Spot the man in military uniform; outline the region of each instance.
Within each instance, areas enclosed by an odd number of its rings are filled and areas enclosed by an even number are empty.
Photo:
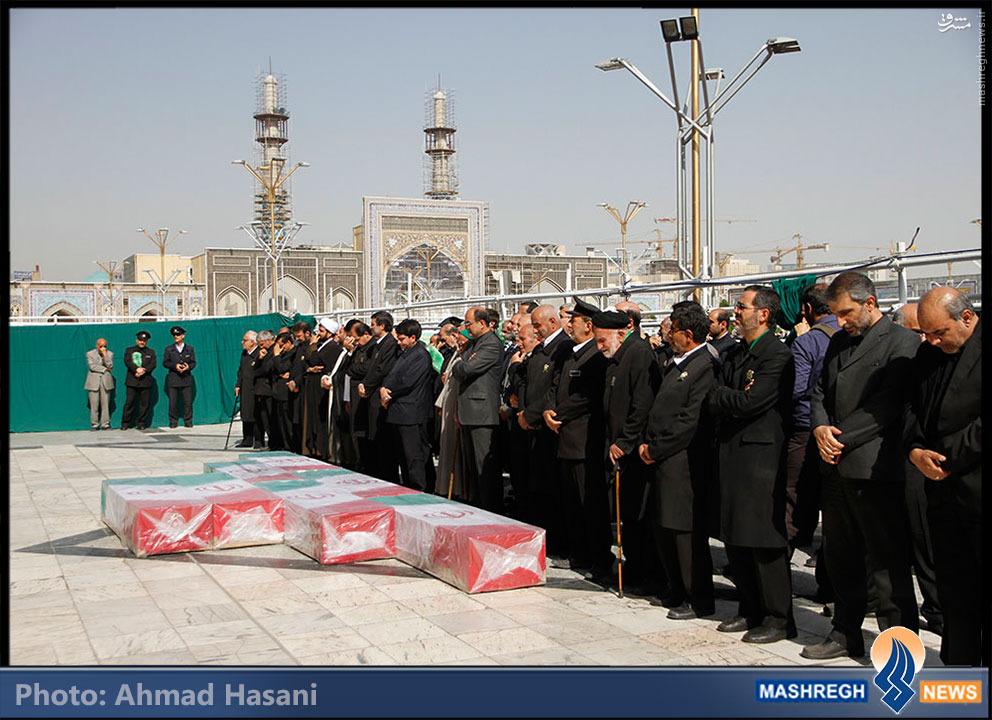
[[[600,309],[578,298],[574,308],[566,311],[569,317],[565,330],[575,343],[565,360],[549,396],[549,406],[544,412],[545,423],[557,436],[557,455],[562,467],[562,482],[564,524],[567,530],[567,548],[571,569],[588,569],[588,579],[607,585],[611,580],[613,559],[606,477],[603,465],[603,438],[605,431],[603,396],[607,359],[596,346],[591,318]]]
[[[192,390],[193,382],[191,374],[196,365],[195,353],[193,347],[184,343],[185,331],[181,326],[173,326],[170,331],[176,343],[166,346],[163,357],[163,365],[168,371],[166,379],[166,390],[169,400],[169,428],[176,428],[178,424],[178,399],[181,392],[183,405],[184,421],[184,426],[188,428],[193,426],[192,415]]]
[[[132,419],[139,430],[146,429],[148,420],[149,394],[154,383],[151,373],[158,363],[155,351],[146,345],[151,336],[147,331],[141,331],[136,334],[136,344],[128,348],[123,355],[127,371],[125,383],[126,389],[126,398],[122,415],[121,430],[127,430]],[[132,418],[136,402],[138,406],[137,418]]]

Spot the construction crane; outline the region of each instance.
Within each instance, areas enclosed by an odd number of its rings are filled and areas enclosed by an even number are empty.
[[[829,251],[830,247],[828,243],[815,244],[811,245],[804,245],[803,240],[801,235],[797,233],[792,236],[792,240],[796,243],[793,247],[784,249],[780,247],[769,249],[742,251],[738,251],[737,254],[754,254],[768,252],[774,253],[770,259],[771,263],[778,265],[784,257],[794,252],[796,253],[798,270],[804,268],[804,252],[808,250],[819,249]]]

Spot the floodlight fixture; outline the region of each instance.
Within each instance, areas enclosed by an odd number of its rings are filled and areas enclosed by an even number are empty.
[[[612,58],[596,64],[595,67],[603,71],[609,71],[621,69],[624,67],[622,58]]]
[[[766,43],[768,51],[773,54],[782,54],[802,51],[798,42],[795,38],[779,37],[769,39]]]
[[[725,78],[724,70],[721,68],[706,69],[704,73],[704,78],[707,80],[716,80]]]
[[[681,29],[681,40],[694,40],[698,38],[698,24],[696,18],[693,16],[687,16],[685,17],[680,17],[679,22]]]
[[[682,39],[678,23],[674,18],[669,20],[662,20],[660,23],[663,38],[666,43],[677,42]]]

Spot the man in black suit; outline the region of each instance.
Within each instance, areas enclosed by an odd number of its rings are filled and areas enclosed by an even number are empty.
[[[501,514],[503,502],[503,486],[496,443],[499,415],[500,372],[503,347],[497,336],[490,328],[488,311],[479,305],[466,311],[465,324],[472,341],[466,349],[464,359],[453,366],[450,371],[459,384],[459,393],[457,401],[457,419],[461,429],[461,449],[466,460],[471,497],[480,498],[482,508]]]
[[[192,346],[184,343],[185,331],[181,326],[172,326],[171,333],[175,342],[165,348],[163,359],[163,365],[168,371],[165,384],[169,402],[169,428],[176,428],[178,424],[178,400],[182,395],[184,427],[192,427],[192,387],[193,383],[191,373],[196,365],[195,353]]]
[[[274,346],[275,339],[273,333],[268,330],[258,332],[257,339],[259,345],[258,354],[252,369],[253,378],[254,402],[255,440],[253,449],[261,451],[269,450],[272,439],[273,406],[272,389]]]
[[[876,615],[880,629],[900,625],[916,632],[920,625],[909,566],[908,532],[901,433],[911,359],[920,347],[918,335],[895,324],[878,309],[874,283],[864,274],[852,271],[839,274],[826,290],[829,305],[841,329],[830,338],[821,374],[811,400],[810,423],[825,470],[821,488],[825,558],[835,597],[833,629],[823,642],[803,648],[802,655],[813,660],[865,654],[861,629],[867,606],[867,572],[871,572],[879,603]]]
[[[295,346],[292,335],[287,331],[278,335],[271,349],[273,355],[271,362],[272,416],[270,420],[271,435],[270,449],[292,451],[293,445],[293,431],[289,389],[288,384],[291,380],[291,372],[293,361],[293,350]]]
[[[605,428],[603,398],[607,358],[597,349],[593,332],[592,318],[600,309],[578,298],[574,308],[567,311],[569,319],[565,329],[574,341],[549,394],[549,406],[544,412],[544,421],[547,427],[557,435],[557,455],[562,467],[562,505],[557,511],[562,515],[567,533],[567,555],[572,569],[588,570],[587,578],[602,585],[611,582],[613,560],[606,478],[603,462],[603,439]]]
[[[386,414],[386,422],[394,427],[400,450],[400,470],[403,485],[422,492],[434,493],[434,488],[428,482],[426,463],[431,462],[430,439],[427,428],[433,409],[433,369],[430,354],[425,345],[419,341],[422,330],[419,321],[407,319],[395,326],[399,352],[392,368],[379,389],[381,402]]]
[[[147,346],[147,341],[151,338],[150,333],[142,330],[136,334],[136,344],[125,351],[124,360],[127,370],[125,382],[126,390],[126,397],[122,415],[121,430],[127,430],[130,420],[140,430],[146,429],[148,422],[149,395],[154,383],[151,373],[156,366],[157,360],[155,351]],[[132,419],[135,403],[138,405],[136,418]]]
[[[517,416],[519,426],[534,436],[530,468],[529,489],[533,499],[536,525],[546,529],[547,552],[549,561],[554,567],[569,567],[566,529],[562,520],[561,466],[556,457],[557,435],[544,423],[544,412],[549,406],[549,395],[565,360],[576,343],[561,328],[558,311],[553,305],[545,304],[534,310],[531,319],[538,342],[528,362],[525,383],[524,398]]]
[[[234,447],[245,448],[254,446],[255,435],[254,406],[255,402],[254,387],[254,364],[258,358],[257,332],[249,329],[244,335],[242,341],[242,352],[239,364],[235,388],[235,396],[240,398],[240,410],[243,440]]]
[[[349,356],[342,396],[349,426],[349,434],[352,439],[355,459],[354,468],[360,472],[367,472],[371,464],[370,455],[373,451],[368,440],[368,399],[359,395],[358,386],[364,379],[371,357],[371,351],[375,348],[370,327],[361,321],[352,326],[349,337],[344,338],[344,348]]]
[[[709,343],[713,348],[717,350],[720,362],[723,363],[729,350],[736,342],[729,332],[730,314],[729,310],[724,308],[717,308],[710,311],[708,315],[709,323]]]
[[[627,580],[626,591],[636,595],[663,595],[665,580],[647,523],[643,519],[644,497],[646,485],[646,470],[637,453],[660,380],[660,369],[650,345],[640,337],[629,314],[616,310],[606,310],[595,314],[593,320],[596,343],[601,353],[609,360],[604,381],[604,408],[606,423],[604,457],[610,488],[617,481],[615,468],[619,468],[621,485],[619,501],[625,562],[623,570]]]
[[[290,375],[287,384],[290,416],[292,425],[292,439],[291,450],[296,453],[302,453],[302,427],[304,396],[303,390],[306,382],[306,356],[312,339],[312,329],[307,321],[299,321],[293,325],[291,329],[295,342],[291,352]]]
[[[744,340],[729,351],[721,372],[723,385],[712,388],[707,398],[707,409],[717,422],[720,506],[720,532],[740,597],[738,616],[720,623],[716,630],[723,632],[747,631],[742,638],[743,642],[768,643],[797,636],[793,614],[785,525],[785,449],[795,371],[793,354],[775,336],[774,327],[780,306],[779,295],[766,286],[747,285],[736,304],[736,319]]]
[[[510,356],[501,388],[499,417],[507,419],[509,432],[509,476],[514,499],[513,517],[527,523],[536,524],[536,514],[530,488],[530,467],[535,433],[526,431],[519,423],[517,414],[522,408],[525,392],[527,368],[531,354],[539,344],[528,314],[527,321],[516,328],[517,350]]]
[[[386,311],[379,311],[371,316],[371,329],[374,343],[365,377],[358,386],[359,396],[368,399],[369,412],[368,429],[368,441],[375,444],[375,450],[367,458],[370,473],[380,479],[396,483],[398,479],[397,472],[398,468],[394,444],[382,407],[379,389],[383,380],[392,368],[398,352],[397,340],[392,336],[393,320],[392,315]]]
[[[705,340],[709,323],[703,308],[693,300],[675,303],[671,316],[671,338],[676,354],[662,381],[649,416],[644,443],[639,446],[640,459],[653,468],[648,513],[657,547],[671,587],[669,618],[678,620],[709,616],[715,611],[712,563],[709,548],[711,504],[716,498],[709,486],[712,428],[703,410],[707,394],[717,383],[719,363],[706,349]]]
[[[919,327],[924,331],[927,343],[919,347],[912,363],[910,410],[907,416],[909,459],[925,477],[928,509],[938,591],[944,622],[940,656],[945,665],[989,665],[989,647],[987,643],[988,598],[982,561],[982,383],[982,325],[968,298],[953,288],[937,287],[928,292],[919,302]]]

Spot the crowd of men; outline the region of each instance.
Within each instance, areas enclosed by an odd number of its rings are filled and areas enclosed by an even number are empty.
[[[734,334],[729,309],[706,310],[694,301],[677,302],[656,338],[641,333],[638,305],[625,301],[604,311],[580,299],[562,308],[527,302],[501,324],[498,312],[480,306],[445,320],[428,340],[414,318],[395,324],[387,311],[341,325],[330,319],[245,334],[237,382],[243,428],[242,447],[292,450],[420,490],[444,495],[545,528],[549,562],[572,568],[605,587],[619,581],[627,593],[655,596],[673,619],[708,617],[716,610],[709,538],[722,539],[739,599],[738,613],[715,628],[764,644],[795,637],[790,562],[794,549],[809,546],[822,513],[822,542],[816,566],[821,596],[833,599],[832,632],[800,653],[816,660],[864,654],[862,623],[874,611],[881,629],[901,625],[915,631],[921,627],[910,568],[917,572],[927,627],[942,635],[941,656],[946,665],[989,663],[981,632],[987,613],[981,578],[981,324],[967,297],[952,288],[938,287],[892,317],[882,313],[870,278],[847,271],[828,284],[804,289],[801,321],[785,343],[776,333],[781,298],[768,286],[746,286],[733,308]]]

